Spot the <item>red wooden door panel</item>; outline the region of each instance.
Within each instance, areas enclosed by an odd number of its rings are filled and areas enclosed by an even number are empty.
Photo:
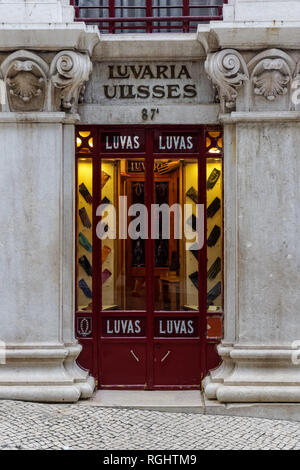
[[[100,378],[102,386],[110,387],[128,385],[133,385],[145,387],[146,382],[147,384],[146,367],[147,363],[146,358],[146,353],[147,345],[145,344],[131,342],[124,343],[112,342],[110,343],[102,343],[100,350]]]
[[[201,380],[201,363],[199,342],[174,342],[155,343],[154,350],[154,386],[156,387],[173,385],[179,387],[183,386],[199,387]]]

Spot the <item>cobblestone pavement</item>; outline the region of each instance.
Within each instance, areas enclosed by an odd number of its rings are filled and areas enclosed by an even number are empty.
[[[205,415],[124,409],[102,408],[85,404],[73,405],[61,405],[28,403],[12,401],[0,401],[0,449],[92,449],[115,450],[159,449],[163,450],[238,449],[300,449],[300,423],[255,418],[211,416]]]

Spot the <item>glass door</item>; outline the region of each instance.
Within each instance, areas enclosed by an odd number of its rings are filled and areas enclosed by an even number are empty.
[[[78,134],[83,152],[78,151],[77,166],[77,298],[76,323],[77,335],[84,347],[79,362],[97,376],[100,388],[140,388],[147,389],[198,388],[209,367],[218,365],[219,360],[214,348],[222,335],[222,259],[222,136],[220,130],[207,130],[203,128],[161,128],[104,127],[96,129],[93,137],[85,130]]]

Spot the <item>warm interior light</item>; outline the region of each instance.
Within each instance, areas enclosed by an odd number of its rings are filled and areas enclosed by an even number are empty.
[[[76,141],[77,147],[80,147],[82,144],[82,140],[78,137],[77,136]]]
[[[90,134],[92,132],[88,131],[79,131],[79,135],[84,138],[87,138]]]
[[[218,131],[213,131],[209,132],[209,134],[211,137],[216,138],[220,136],[220,132]]]
[[[215,147],[212,148],[208,150],[210,151],[208,153],[218,154],[221,153],[220,149],[219,149]]]

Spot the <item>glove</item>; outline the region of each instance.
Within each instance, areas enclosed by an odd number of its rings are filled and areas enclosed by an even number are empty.
[[[105,245],[104,247],[103,245],[102,252],[102,263],[104,263],[107,258],[107,257],[111,251],[111,248]]]
[[[207,274],[208,279],[212,280],[215,279],[218,274],[221,270],[221,258],[219,257],[217,257],[215,261],[211,266],[208,271]]]
[[[211,173],[207,181],[207,190],[208,190],[212,189],[215,185],[219,178],[221,173],[219,169],[214,168]]]
[[[199,249],[195,247],[199,245],[195,243],[195,244],[192,245],[189,250],[198,262],[198,255]],[[194,247],[197,249],[192,248]]]
[[[90,228],[91,228],[91,223],[86,210],[85,207],[81,207],[83,208],[79,209],[79,215],[82,222],[85,227]]]
[[[81,183],[79,187],[79,191],[80,193],[83,197],[87,203],[91,204],[92,202],[92,197],[84,183]]]
[[[159,164],[155,166],[156,173],[160,174],[160,175],[164,174],[169,173],[175,170],[179,167],[180,163],[179,161],[169,161],[167,162],[159,162]]]
[[[92,302],[90,302],[87,306],[83,307],[81,307],[81,310],[86,311],[92,310]]]
[[[80,288],[83,292],[86,297],[92,299],[92,292],[84,279],[80,279],[78,283],[78,284]]]
[[[220,208],[221,206],[221,202],[219,198],[217,196],[209,206],[208,205],[207,212],[207,217],[212,218]]]
[[[195,215],[193,214],[187,219],[187,223],[191,226],[194,231],[196,230],[196,223],[197,219]]]
[[[88,259],[84,254],[82,257],[80,257],[78,261],[79,263],[85,271],[86,272],[88,276],[92,276],[92,267]]]
[[[104,284],[106,280],[110,277],[112,273],[107,269],[105,269],[102,273],[102,284]]]
[[[78,240],[79,238],[79,242],[88,252],[92,252],[92,246],[88,240],[82,232],[80,232],[79,235]]]
[[[106,197],[106,196],[102,199],[101,204],[106,204],[104,205],[108,204],[111,204],[110,200]]]
[[[219,282],[208,292],[207,297],[207,306],[212,305],[214,300],[221,294],[221,282]]]
[[[217,242],[220,236],[221,232],[221,230],[219,226],[215,225],[210,234],[207,241],[207,245],[210,247],[214,247]]]
[[[110,174],[109,176],[106,172],[102,171],[101,172],[101,189],[103,189],[103,188],[107,182],[110,178]]]
[[[198,271],[195,271],[195,272],[189,275],[189,277],[195,287],[198,289]]]
[[[196,205],[198,202],[198,192],[193,186],[186,192],[186,196],[188,196]]]

